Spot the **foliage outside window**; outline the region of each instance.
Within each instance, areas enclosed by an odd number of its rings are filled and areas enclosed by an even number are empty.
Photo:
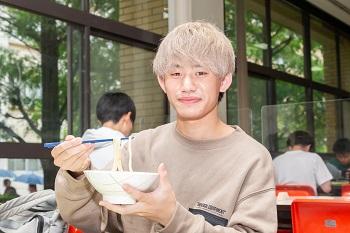
[[[303,77],[304,75],[304,62],[302,30],[301,17],[301,13],[296,9],[291,6],[284,3],[282,1],[272,0],[271,3],[271,34],[272,64],[272,68],[277,70],[286,72],[296,76]]]
[[[337,133],[340,129],[338,128],[337,121],[337,109],[339,109],[339,105],[338,105],[340,101],[329,101],[334,100],[334,96],[326,93],[314,90],[313,93],[313,100],[314,98],[313,107],[314,117],[315,131],[314,135],[315,139],[315,143],[316,147],[315,148],[317,152],[322,152],[326,153],[327,152],[332,153],[332,144],[336,141],[337,137]]]
[[[264,65],[264,56],[266,56],[268,46],[265,40],[266,36],[265,37],[266,25],[264,18],[265,18],[265,13],[264,0],[250,0],[246,2],[246,46],[247,60],[260,65]]]
[[[0,108],[2,113],[0,116],[0,140],[3,142],[34,142],[38,143],[48,141],[59,141],[66,132],[66,78],[67,74],[66,57],[66,25],[60,21],[3,6],[0,6],[0,31],[1,35],[0,58]],[[51,160],[43,160],[41,161],[45,176],[45,180],[48,185],[52,185],[57,169],[53,164]]]
[[[277,104],[275,108],[277,116],[277,127],[278,147],[278,151],[283,151],[286,147],[286,141],[289,134],[296,130],[307,130],[306,115],[305,96],[305,92],[304,87],[299,86],[289,83],[281,81],[277,81],[276,85],[277,95]]]

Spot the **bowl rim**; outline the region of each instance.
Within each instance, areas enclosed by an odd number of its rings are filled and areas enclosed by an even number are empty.
[[[82,172],[87,173],[91,173],[89,174],[95,173],[100,174],[98,173],[107,174],[111,174],[109,173],[116,174],[130,174],[141,175],[154,176],[158,176],[159,174],[160,173],[150,172],[141,172],[133,171],[135,172],[125,171],[120,171],[104,170],[85,170]]]

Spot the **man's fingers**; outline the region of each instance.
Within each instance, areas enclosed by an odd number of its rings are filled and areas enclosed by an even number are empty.
[[[85,160],[89,159],[89,154],[93,151],[94,147],[86,144],[82,144],[75,148],[72,148],[61,154],[61,156],[57,156],[54,160],[55,165],[60,167],[65,170],[78,171],[82,171],[86,169],[90,164],[89,160],[88,162]]]
[[[85,170],[86,167],[85,166],[87,162],[86,162],[89,158],[89,153],[85,152],[86,153],[82,153],[76,156],[73,156],[70,161],[64,161],[64,165],[62,168],[66,170],[77,171],[81,171]]]
[[[127,184],[124,184],[123,187],[124,190],[136,200],[138,201],[143,199],[142,198],[146,194],[142,192],[131,186]]]
[[[81,138],[73,138],[73,139],[66,141],[62,142],[62,143],[55,147],[54,148],[51,153],[54,158],[61,154],[63,152],[73,147],[75,147],[81,144],[82,142]]]
[[[73,135],[68,135],[65,137],[65,141],[67,141],[71,140],[75,138]]]

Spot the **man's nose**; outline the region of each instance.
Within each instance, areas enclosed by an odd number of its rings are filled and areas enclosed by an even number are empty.
[[[184,76],[182,80],[182,87],[183,91],[194,91],[196,88],[196,84],[193,78],[190,74],[188,74]]]

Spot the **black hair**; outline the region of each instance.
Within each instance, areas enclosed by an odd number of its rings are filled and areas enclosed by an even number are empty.
[[[218,98],[218,102],[220,102],[222,100],[224,93],[225,92],[220,92]]]
[[[287,146],[290,147],[288,146],[300,145],[305,146],[310,145],[312,149],[314,145],[314,139],[312,135],[305,131],[299,130],[290,134],[287,140]]]
[[[346,138],[342,138],[338,139],[334,144],[333,147],[333,151],[335,154],[339,154],[341,155],[346,153],[350,153],[350,140]]]
[[[10,179],[4,179],[3,182],[4,185],[10,185],[11,183]]]
[[[121,119],[123,115],[128,114],[126,113],[131,112],[131,121],[134,122],[136,117],[136,110],[135,105],[132,99],[127,94],[120,92],[108,92],[104,94],[103,94],[98,101],[96,108],[96,112],[97,118],[102,124],[108,121],[112,121],[116,123]]]

